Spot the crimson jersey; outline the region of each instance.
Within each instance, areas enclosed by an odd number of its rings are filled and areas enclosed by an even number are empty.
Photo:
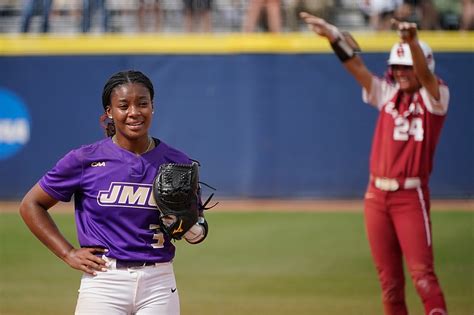
[[[434,153],[447,112],[449,100],[449,89],[444,83],[440,82],[440,100],[435,100],[424,87],[418,90],[409,101],[402,101],[401,92],[398,85],[394,85],[384,80],[374,76],[372,82],[370,94],[363,90],[363,101],[378,108],[380,112],[373,139],[370,161],[370,171],[373,176],[393,178],[419,177],[427,181],[432,169]]]

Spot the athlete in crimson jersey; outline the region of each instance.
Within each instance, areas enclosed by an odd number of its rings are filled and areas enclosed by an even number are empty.
[[[434,61],[431,49],[424,43],[417,40],[416,24],[395,21],[401,41],[393,46],[388,62],[390,80],[377,78],[366,67],[361,58],[357,55],[358,45],[350,35],[341,32],[334,26],[319,18],[303,12],[301,16],[314,32],[328,39],[334,51],[345,67],[363,88],[363,100],[376,107],[380,112],[374,135],[370,160],[370,176],[368,188],[365,197],[365,220],[368,239],[382,289],[382,296],[385,314],[396,315],[408,314],[404,292],[405,280],[402,262],[404,258],[416,289],[422,301],[427,315],[447,315],[445,299],[434,271],[430,215],[430,199],[428,183],[433,163],[433,157],[448,107],[449,97],[449,90],[434,74]]]
[[[374,135],[370,163],[370,171],[373,176],[392,178],[418,177],[427,181],[432,169],[434,153],[445,118],[449,97],[449,91],[446,85],[439,83],[440,100],[435,100],[424,87],[412,94],[405,94],[398,86],[374,76],[370,96],[365,89],[363,100],[378,108],[381,111]]]

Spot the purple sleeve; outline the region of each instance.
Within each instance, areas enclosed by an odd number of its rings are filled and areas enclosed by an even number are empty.
[[[78,158],[76,149],[66,155],[49,171],[39,180],[39,184],[45,192],[55,199],[66,202],[70,200],[73,194],[79,189],[82,176],[82,164]]]

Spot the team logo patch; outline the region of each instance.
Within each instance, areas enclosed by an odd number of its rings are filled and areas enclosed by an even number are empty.
[[[404,56],[405,54],[404,50],[402,45],[399,45],[396,52],[398,57],[400,57],[400,58]]]
[[[97,196],[97,203],[102,206],[107,207],[125,207],[157,210],[157,206],[152,193],[152,184],[142,184],[122,182],[112,182],[108,190],[100,190]]]
[[[106,166],[106,162],[93,162],[89,165],[91,165],[91,167],[104,167]]]

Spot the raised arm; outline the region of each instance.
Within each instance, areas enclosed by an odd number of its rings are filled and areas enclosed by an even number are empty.
[[[20,207],[20,213],[24,221],[28,227],[37,238],[57,256],[73,268],[86,272],[94,275],[96,270],[103,270],[105,267],[105,261],[93,254],[106,251],[101,248],[85,248],[75,249],[73,245],[67,241],[60,231],[47,210],[54,206],[58,201],[45,192],[37,183],[25,196],[22,201]]]
[[[301,12],[300,16],[312,31],[319,35],[328,39],[334,51],[349,73],[351,73],[358,83],[370,93],[373,74],[368,69],[361,58],[357,54],[358,46],[351,36],[343,33],[335,26],[326,22],[325,20],[317,17],[305,12]]]
[[[413,62],[413,68],[421,85],[426,88],[430,95],[439,101],[440,95],[438,80],[434,74],[429,68],[425,55],[418,41],[417,34],[417,27],[416,23],[400,22],[396,20],[392,20],[392,22],[398,30],[401,42],[407,43],[410,49]]]

